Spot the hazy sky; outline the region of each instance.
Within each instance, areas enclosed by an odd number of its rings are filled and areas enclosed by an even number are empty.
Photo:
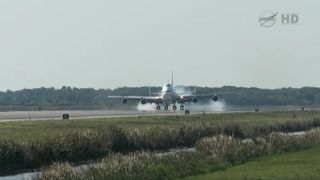
[[[312,86],[320,87],[320,0],[266,0],[262,1],[256,0],[222,0],[218,1],[212,0],[81,0],[0,0],[0,60],[1,64],[0,79],[0,90],[42,87],[55,87],[59,88],[63,85],[81,87],[106,88],[115,88],[121,86],[139,86],[146,85],[159,86],[168,81],[173,70],[175,74],[175,82],[182,85],[219,86],[228,85],[269,88]],[[270,28],[260,27],[258,22],[259,14],[265,10],[282,13],[297,13],[299,17],[299,23],[295,25],[282,25],[278,17],[276,24]]]

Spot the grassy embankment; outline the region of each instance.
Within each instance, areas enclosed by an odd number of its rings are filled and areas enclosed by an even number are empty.
[[[109,155],[96,165],[92,165],[87,168],[80,170],[76,168],[72,168],[69,163],[57,163],[42,171],[35,179],[41,180],[46,179],[56,180],[65,179],[83,180],[86,179],[171,179],[181,178],[193,175],[207,173],[216,171],[219,175],[220,170],[228,171],[228,169],[247,162],[258,157],[263,157],[266,159],[270,159],[267,155],[281,154],[285,152],[289,152],[316,147],[319,149],[320,137],[320,129],[318,128],[307,132],[301,135],[295,135],[280,133],[275,133],[265,136],[257,137],[250,139],[241,139],[223,135],[204,138],[196,143],[197,152],[180,152],[163,154],[159,154],[151,152],[139,152],[126,155],[118,154]],[[297,162],[295,170],[299,167],[312,167],[312,164],[308,164],[304,162],[300,164],[301,158],[311,159],[313,156],[318,157],[320,152],[314,151],[308,151],[316,154],[303,154],[308,157],[301,156],[293,158],[294,155],[279,160],[286,164]],[[316,178],[320,177],[320,173],[313,170],[304,170],[299,175],[293,174],[286,179],[299,176],[303,179]],[[286,166],[279,169],[269,170],[269,177],[284,179],[285,175],[288,175],[288,170]],[[220,174],[217,179],[222,179],[231,178],[235,179],[248,178],[245,176],[241,176],[241,172],[237,171],[230,175]],[[214,173],[210,175],[195,177],[193,178],[201,179],[214,177]],[[247,177],[253,178],[259,175],[258,171]]]
[[[186,116],[161,116],[122,118],[93,119],[89,120],[51,121],[31,121],[0,123],[0,169],[2,172],[20,169],[35,168],[50,164],[57,161],[66,161],[75,163],[88,160],[96,160],[102,158],[107,155],[119,152],[125,153],[142,150],[154,151],[155,150],[165,150],[172,148],[189,146],[194,146],[196,142],[203,138],[220,134],[230,135],[239,138],[247,138],[270,134],[271,132],[278,131],[286,132],[301,131],[320,126],[320,112],[279,112],[257,113],[239,113]]]
[[[297,151],[278,154],[254,159],[244,164],[236,166],[226,169],[217,171],[212,173],[184,178],[187,180],[222,179],[236,179],[234,180],[243,179],[263,179],[267,180],[276,179],[320,179],[320,147],[319,145],[312,148]]]
[[[175,126],[183,124],[187,124],[201,122],[208,122],[218,126],[230,124],[234,122],[255,125],[268,125],[290,121],[300,122],[305,121],[309,121],[315,119],[320,119],[320,112],[314,111],[309,111],[301,112],[298,111],[294,112],[275,112],[253,113],[237,113],[215,114],[184,116],[149,116],[131,117],[109,118],[74,120],[69,120],[65,121],[61,120],[35,121],[4,122],[0,123],[0,139],[25,140],[26,138],[31,139],[44,139],[50,137],[65,135],[76,131],[87,130],[95,131],[95,130],[111,126],[115,126],[133,128],[139,128],[161,126]]]

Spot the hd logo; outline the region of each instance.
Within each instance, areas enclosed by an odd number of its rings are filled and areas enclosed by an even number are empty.
[[[275,23],[276,25],[277,17],[280,17],[280,21],[282,25],[290,25],[297,24],[299,21],[299,17],[297,13],[283,13],[268,11],[262,11],[264,12],[260,13],[258,21],[260,25],[260,27],[264,27],[267,28],[272,27]]]
[[[297,24],[299,20],[299,18],[298,14],[288,13],[284,13],[282,14],[281,15],[281,20],[282,24]]]

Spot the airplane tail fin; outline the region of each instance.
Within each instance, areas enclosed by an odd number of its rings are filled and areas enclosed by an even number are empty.
[[[172,74],[171,79],[171,84],[173,87],[173,70],[172,72],[171,76]]]

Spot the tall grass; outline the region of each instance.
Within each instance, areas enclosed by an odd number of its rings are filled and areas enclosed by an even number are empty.
[[[75,169],[68,163],[57,163],[42,171],[34,178],[38,180],[51,179],[51,180],[60,179],[76,179],[80,180],[87,179],[150,179],[173,179],[208,172],[210,172],[236,164],[242,163],[247,161],[251,158],[282,152],[290,151],[309,147],[313,145],[320,144],[320,129],[314,129],[303,135],[293,135],[281,133],[273,133],[267,136],[257,137],[253,139],[241,139],[230,136],[220,135],[203,139],[196,143],[198,152],[183,152],[160,154],[153,152],[138,152],[125,155],[117,154],[112,154],[103,159],[99,164],[93,165],[83,169]]]
[[[252,138],[253,139],[243,139],[235,138],[230,136],[222,135],[211,137],[204,138],[198,142],[197,141],[196,148],[198,151],[211,156],[217,160],[224,161],[234,164],[242,163],[253,157],[257,157],[265,155],[302,149],[307,148],[313,145],[320,144],[320,128],[316,128],[309,131],[304,134],[297,135],[280,132],[275,132],[265,136]]]
[[[88,179],[145,179],[173,179],[179,177],[183,177],[208,171],[208,165],[210,161],[209,157],[203,154],[194,152],[182,152],[175,154],[169,154],[161,155],[150,152],[136,152],[125,155],[113,154],[108,156],[102,160],[99,164],[91,166],[86,169],[75,169],[68,163],[54,163],[49,169],[45,170],[35,178],[38,179],[49,179],[53,180],[57,179],[77,179],[81,180]]]
[[[0,140],[0,170],[5,171],[28,168],[34,168],[50,164],[57,161],[66,161],[76,163],[82,161],[98,159],[115,152],[127,153],[139,150],[146,150],[150,151],[157,150],[167,150],[171,148],[182,147],[187,147],[194,146],[197,141],[203,138],[221,134],[241,138],[250,138],[268,134],[279,131],[288,132],[306,130],[320,125],[320,119],[311,119],[313,120],[258,123],[236,122],[225,122],[215,123],[206,121],[202,122],[187,123],[168,125],[156,126],[144,128],[124,128],[115,126],[93,131],[94,130],[87,130],[77,131],[68,135],[46,138],[45,140],[41,139],[26,139],[22,141],[4,140]]]

